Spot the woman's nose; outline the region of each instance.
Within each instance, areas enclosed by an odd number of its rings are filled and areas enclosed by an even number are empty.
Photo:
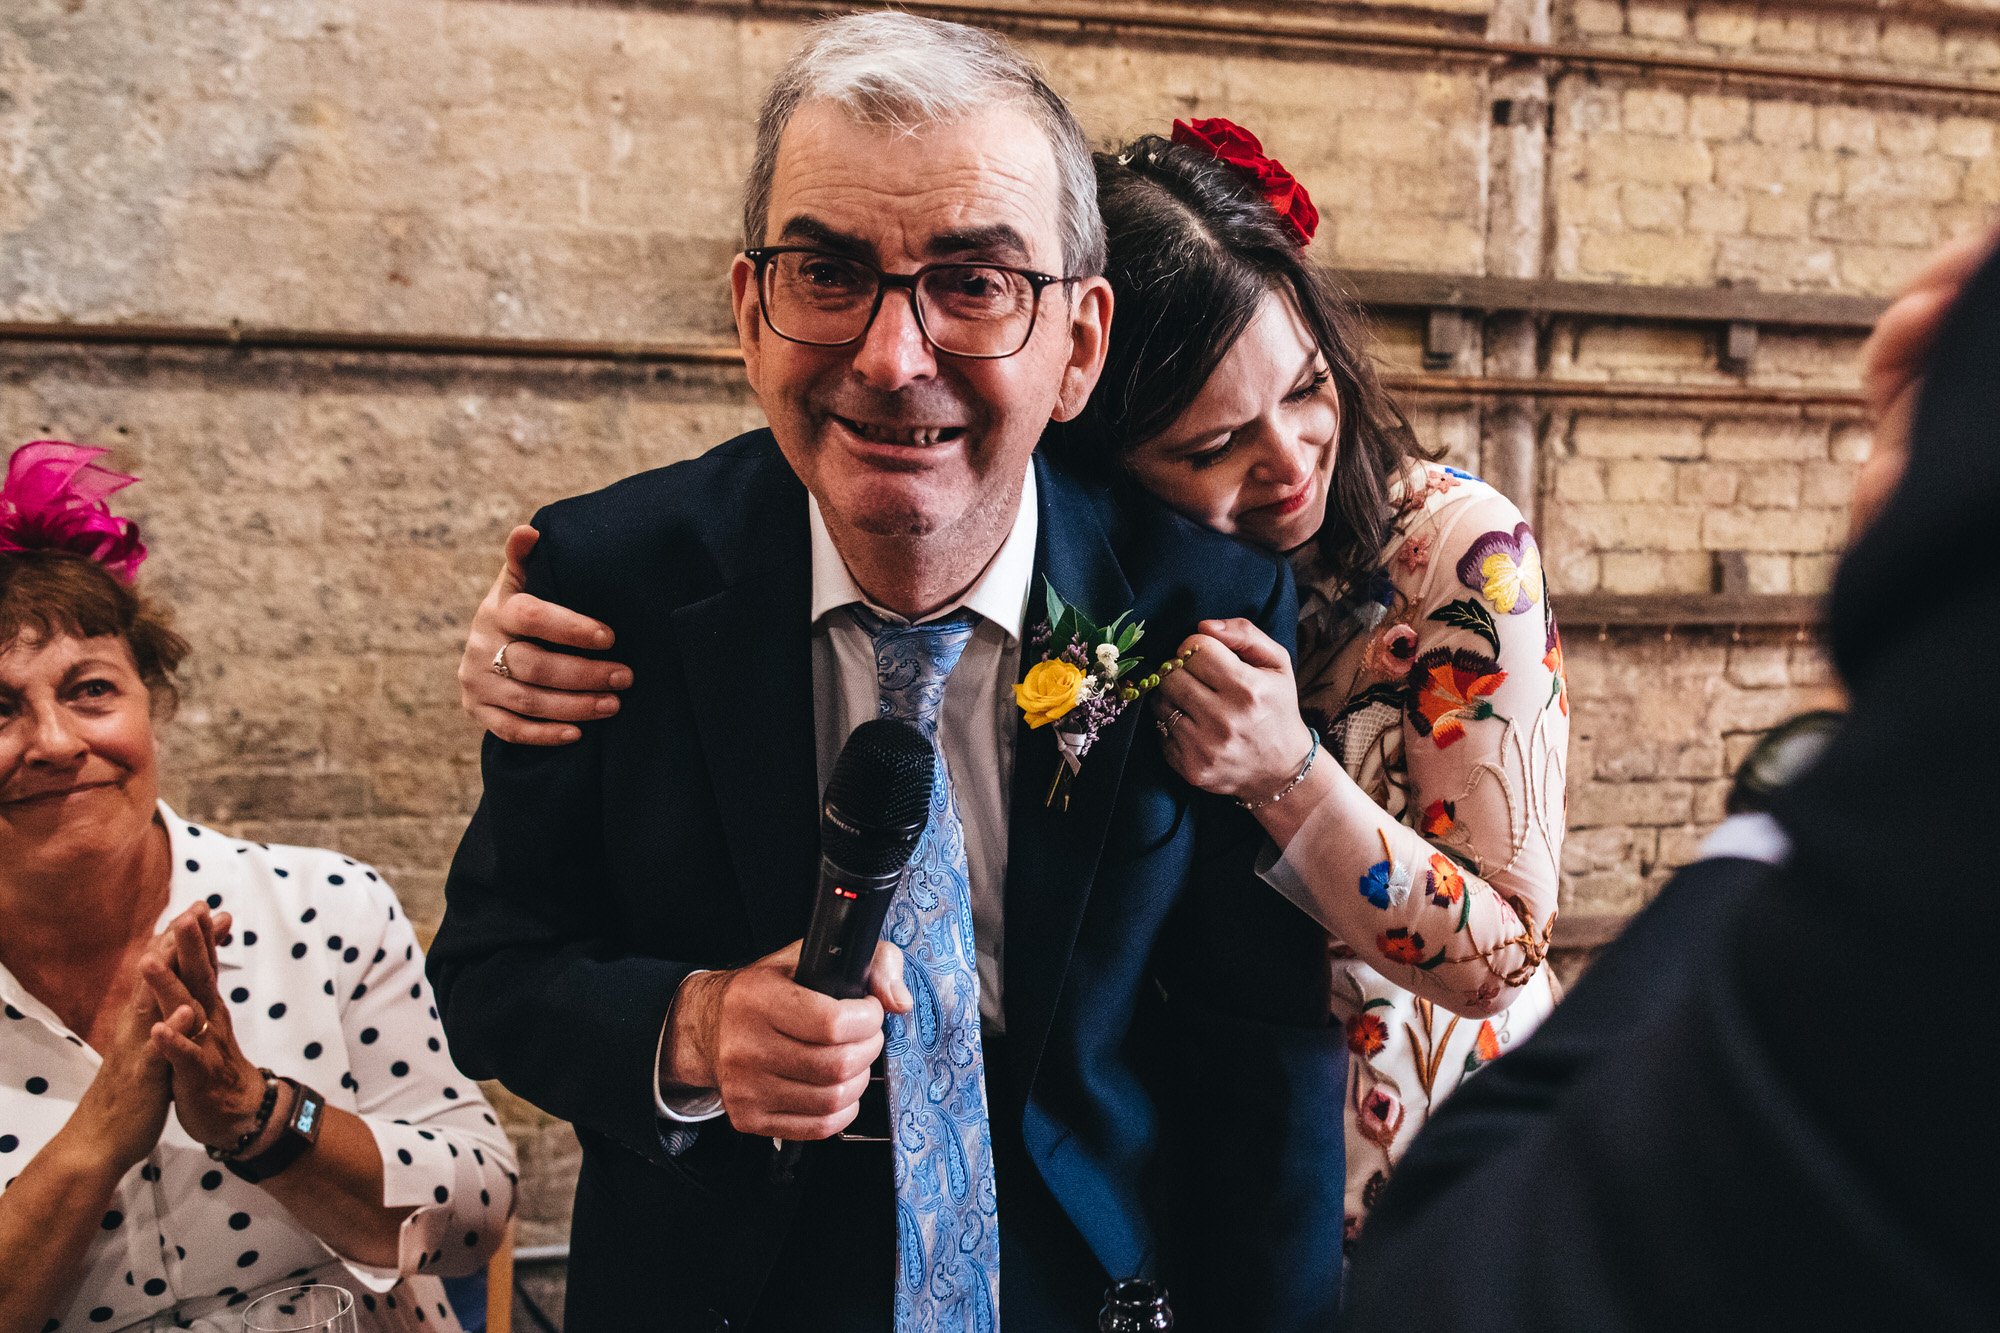
[[[1302,483],[1312,474],[1318,451],[1296,435],[1288,433],[1273,433],[1260,455],[1256,469],[1264,480],[1287,487],[1294,487]]]
[[[58,765],[73,763],[87,753],[88,745],[66,710],[50,702],[34,708],[27,720],[31,729],[24,756],[28,761]]]

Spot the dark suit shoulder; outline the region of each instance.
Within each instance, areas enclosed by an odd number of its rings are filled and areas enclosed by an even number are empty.
[[[1058,521],[1065,510],[1087,509],[1100,524],[1121,568],[1142,600],[1153,600],[1170,589],[1198,604],[1201,618],[1260,617],[1289,585],[1289,569],[1282,557],[1190,520],[1135,483],[1123,479],[1106,486],[1083,480],[1051,463],[1039,476],[1051,493],[1045,509]]]
[[[551,503],[532,520],[542,535],[535,552],[535,562],[569,605],[592,615],[617,603],[619,591],[645,585],[683,600],[721,588],[729,579],[792,556],[806,541],[805,492],[766,428],[735,437],[695,458],[630,476],[599,490]]]

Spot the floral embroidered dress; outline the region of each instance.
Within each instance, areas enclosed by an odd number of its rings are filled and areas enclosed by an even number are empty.
[[[1544,959],[1554,919],[1565,805],[1568,700],[1556,627],[1546,599],[1538,547],[1516,507],[1492,487],[1456,469],[1419,463],[1390,489],[1397,519],[1375,572],[1346,585],[1319,569],[1311,545],[1294,557],[1301,598],[1298,674],[1302,711],[1352,780],[1316,808],[1281,856],[1268,851],[1263,876],[1329,929],[1334,1015],[1345,1026],[1352,1055],[1347,1096],[1347,1232],[1351,1244],[1397,1159],[1432,1111],[1472,1070],[1523,1040],[1552,1008],[1556,991]]]

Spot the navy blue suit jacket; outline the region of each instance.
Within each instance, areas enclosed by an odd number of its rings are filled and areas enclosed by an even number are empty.
[[[484,743],[485,794],[450,871],[447,914],[430,954],[430,970],[458,1063],[575,1124],[585,1152],[570,1273],[569,1330],[701,1327],[713,1309],[743,1321],[743,1252],[776,1248],[757,1220],[767,1204],[769,1142],[711,1121],[685,1151],[670,1155],[652,1107],[655,1048],[673,992],[690,969],[742,965],[802,936],[817,875],[817,773],[810,661],[808,495],[764,430],[704,455],[544,509],[528,588],[608,623],[636,677],[619,713],[559,750]],[[1328,1328],[1338,1305],[1345,1047],[1327,1021],[1323,932],[1251,874],[1260,829],[1227,801],[1194,791],[1169,771],[1141,709],[1129,709],[1090,753],[1065,812],[1044,805],[1058,758],[1050,730],[1019,730],[1004,908],[1008,1083],[1025,1093],[991,1114],[1016,1118],[1035,1166],[1107,1274],[1158,1273],[1174,1292],[1183,1327],[1254,1331]],[[1133,607],[1156,654],[1168,651],[1203,618],[1245,616],[1290,646],[1295,602],[1284,563],[1182,519],[1145,495],[1088,488],[1037,459],[1041,514],[1034,575],[1100,619]]]

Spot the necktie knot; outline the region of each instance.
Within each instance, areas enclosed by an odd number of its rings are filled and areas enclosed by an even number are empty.
[[[871,638],[875,651],[880,695],[880,716],[911,721],[935,739],[939,710],[947,680],[970,640],[977,620],[976,614],[963,610],[941,619],[912,625],[893,624],[858,604],[849,609],[855,621]]]

